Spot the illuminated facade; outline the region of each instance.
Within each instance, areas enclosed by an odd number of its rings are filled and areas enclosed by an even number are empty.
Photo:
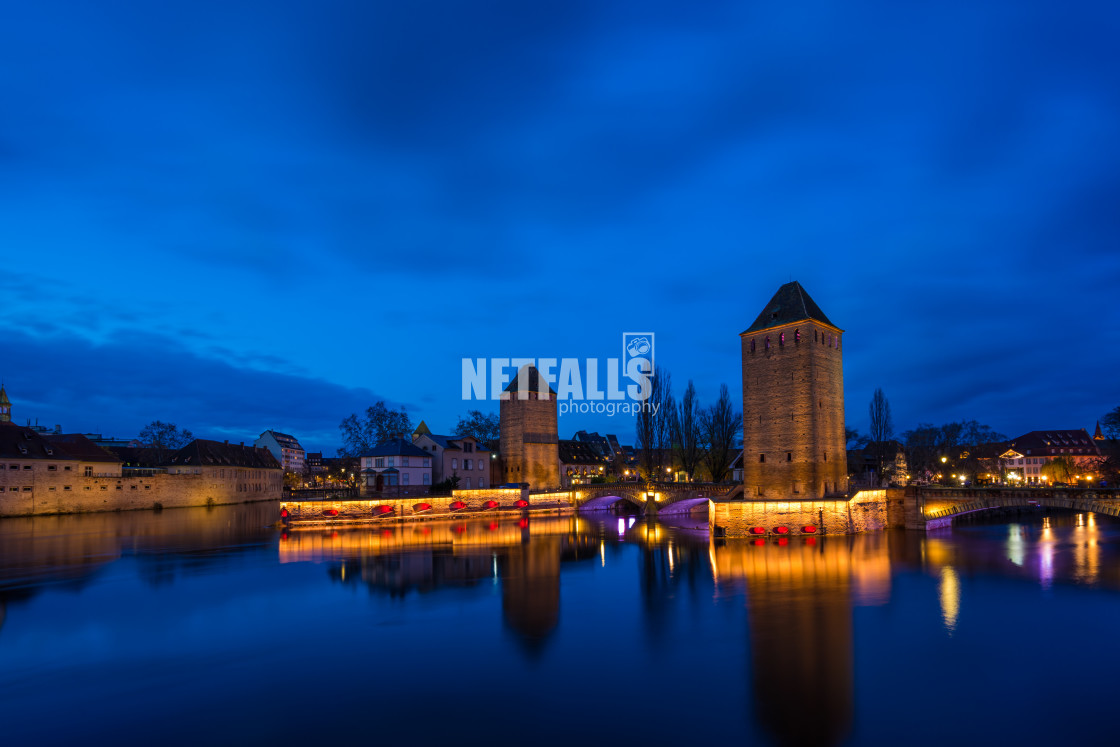
[[[558,435],[557,395],[533,366],[524,366],[505,390],[509,398],[500,402],[500,450],[504,483],[526,483],[533,489],[560,487]]]

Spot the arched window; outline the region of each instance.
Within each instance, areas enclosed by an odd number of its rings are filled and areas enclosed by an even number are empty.
[[[756,342],[753,338],[751,341],[750,347],[750,351],[752,354],[755,352],[756,346]]]
[[[801,336],[799,329],[795,331],[795,337],[794,335],[795,344],[799,344]]]
[[[765,339],[765,349],[768,350],[770,349],[770,339],[768,335]]]
[[[785,336],[783,331],[779,336],[779,345],[784,347]]]

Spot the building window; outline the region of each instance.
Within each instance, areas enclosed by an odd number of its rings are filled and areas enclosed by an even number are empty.
[[[374,459],[374,467],[379,468],[384,468],[384,462],[385,462],[384,458],[379,457]]]
[[[473,453],[473,443],[469,442],[464,442],[463,446],[464,452],[469,453]]]
[[[67,465],[68,466],[64,466],[64,471],[71,471],[71,466]]]
[[[427,456],[424,460],[423,465],[425,468],[429,468],[431,465],[430,460]]]
[[[795,339],[795,344],[799,343],[801,338],[800,332],[799,329],[795,330],[794,341]]]
[[[32,488],[28,486],[26,486],[22,488],[23,493],[24,492],[31,492],[32,490]]]
[[[401,485],[409,485],[409,472],[401,473]]]
[[[406,456],[402,456],[401,461],[401,466],[404,467],[408,467],[409,465],[409,458]]]
[[[787,462],[792,462],[792,452],[787,452]]]
[[[47,469],[49,470],[47,471],[57,471],[57,465],[48,465]]]
[[[480,489],[485,487],[484,482],[484,478],[480,477],[478,480],[478,486]]]
[[[10,470],[17,470],[19,469],[19,465],[17,464],[11,464],[9,467]]]
[[[424,485],[429,485],[430,483],[430,474],[425,472],[422,476],[422,481]]]
[[[764,463],[765,461],[765,454],[760,454],[759,457],[759,461],[760,463]]]
[[[471,479],[470,477],[466,477],[466,489],[471,489]]]
[[[32,465],[23,465],[23,469],[26,470],[32,470]]]
[[[751,342],[750,347],[750,351],[752,354],[755,353],[756,347],[756,343],[754,339],[752,339]]]
[[[87,477],[91,477],[93,473],[93,467],[86,465],[83,470],[83,475]]]
[[[768,350],[770,349],[770,339],[768,335],[765,339],[765,349]]]
[[[387,458],[389,462],[387,462],[389,467],[394,467],[395,465],[395,457],[391,456]]]
[[[458,461],[455,457],[452,460],[452,469],[457,469],[458,467]]]
[[[779,336],[779,345],[784,348],[784,344],[785,338],[784,332],[781,332]]]
[[[64,492],[65,491],[69,491],[72,489],[71,486],[67,485],[63,487]]]
[[[464,470],[473,470],[473,459],[464,459]]]

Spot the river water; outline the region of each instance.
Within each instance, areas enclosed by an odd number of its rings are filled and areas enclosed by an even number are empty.
[[[660,525],[632,517],[552,517],[276,531],[274,504],[0,521],[0,731],[4,744],[604,744],[883,744],[1060,744],[1117,741],[1112,712],[1120,669],[1120,525],[1107,516],[1062,513],[968,524],[925,536],[910,531],[846,537],[710,541],[703,520]]]

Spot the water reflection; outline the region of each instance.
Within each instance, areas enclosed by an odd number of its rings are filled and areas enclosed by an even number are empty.
[[[879,711],[854,673],[864,664],[897,655],[873,640],[858,649],[859,621],[882,610],[902,609],[883,629],[898,631],[896,645],[915,634],[929,647],[973,644],[989,625],[997,635],[1007,608],[985,614],[979,581],[992,578],[1032,592],[1015,615],[1030,614],[1041,590],[1061,585],[1120,590],[1120,523],[1090,514],[1054,514],[1029,522],[972,521],[928,536],[901,532],[848,537],[711,540],[702,521],[680,517],[673,523],[612,517],[602,522],[581,517],[517,517],[328,529],[272,530],[275,505],[233,507],[0,521],[0,694],[22,692],[32,667],[52,654],[35,634],[37,625],[51,624],[57,641],[66,637],[69,612],[77,629],[92,611],[82,604],[107,591],[114,563],[136,570],[134,600],[181,598],[187,585],[195,595],[213,595],[225,576],[236,577],[259,607],[247,603],[219,622],[245,630],[215,629],[243,646],[263,628],[262,659],[284,646],[294,680],[348,671],[353,657],[411,684],[399,692],[457,692],[465,682],[429,678],[450,657],[468,654],[429,644],[442,631],[475,642],[492,625],[488,646],[518,652],[484,664],[505,668],[492,686],[507,678],[539,689],[549,686],[536,675],[557,680],[555,698],[598,677],[624,691],[671,683],[688,684],[673,695],[700,707],[713,702],[722,734],[787,744],[859,743]],[[270,626],[274,607],[293,615],[300,604],[322,606],[321,616],[300,619],[346,641],[346,653],[315,648],[314,657],[302,660],[286,626]],[[399,655],[369,635],[370,618],[383,622],[389,609],[401,625],[426,627],[427,635],[407,636]],[[125,627],[134,606],[103,602],[96,625]],[[192,688],[207,676],[183,663],[174,676]],[[378,681],[343,681],[364,704]],[[651,724],[646,741],[669,740],[667,724]],[[245,675],[244,687],[266,686],[266,671]],[[586,702],[569,717],[576,731],[592,704]],[[409,705],[379,690],[388,710]],[[44,594],[46,589],[64,589],[86,598]],[[150,627],[156,637],[163,621],[156,610]],[[644,723],[627,725],[628,736],[639,736]],[[43,693],[74,675],[65,670]],[[91,658],[87,678],[105,661]],[[465,612],[464,599],[479,603],[476,612]],[[158,716],[161,701],[145,703]],[[184,608],[207,601],[192,596]],[[923,672],[938,662],[919,660]],[[935,695],[948,681],[933,681]],[[589,656],[588,645],[604,647]]]

